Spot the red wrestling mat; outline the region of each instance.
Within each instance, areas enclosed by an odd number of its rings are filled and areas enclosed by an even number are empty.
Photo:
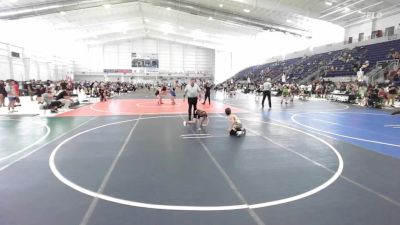
[[[57,115],[57,117],[78,116],[104,116],[127,115],[142,115],[149,114],[153,115],[164,114],[188,114],[188,102],[181,99],[176,99],[175,101],[176,105],[172,105],[170,100],[166,99],[162,105],[158,105],[155,99],[151,100],[147,99],[124,99],[122,100],[110,100],[106,102],[102,102],[83,107]],[[204,105],[200,103],[197,104],[198,109],[206,111],[209,113],[224,113],[224,109],[227,107],[230,107],[234,113],[239,113],[244,111],[237,108],[231,107],[219,102],[211,102],[211,106],[207,103]]]

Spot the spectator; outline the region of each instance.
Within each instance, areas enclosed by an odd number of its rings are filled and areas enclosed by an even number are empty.
[[[62,89],[57,95],[55,99],[56,101],[60,101],[63,104],[67,106],[65,107],[69,107],[69,105],[73,102],[69,95],[68,96],[68,92],[64,89]]]
[[[16,87],[15,81],[11,80],[7,83],[9,84],[6,87],[7,95],[9,102],[8,107],[8,111],[9,113],[18,112],[14,109],[15,107],[16,99],[18,95],[18,91]]]
[[[387,102],[387,104],[392,107],[394,107],[394,102],[397,96],[398,89],[397,88],[394,82],[388,87]]]
[[[5,107],[5,99],[7,96],[7,92],[5,88],[5,84],[3,80],[0,80],[0,107]]]
[[[51,110],[52,113],[56,113],[58,112],[58,108],[61,108],[63,105],[60,101],[54,100],[54,96],[52,94],[51,89],[49,89],[42,95],[43,99],[44,103],[45,103],[47,108]]]

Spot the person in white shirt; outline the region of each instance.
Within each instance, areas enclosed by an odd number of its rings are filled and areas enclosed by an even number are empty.
[[[263,85],[263,95],[262,104],[262,108],[264,108],[264,103],[267,96],[268,98],[269,108],[271,108],[271,89],[272,87],[271,80],[269,77],[266,82]]]
[[[312,84],[309,84],[307,87],[307,92],[309,96],[310,99],[312,95]]]
[[[193,109],[193,114],[195,118],[196,116],[196,114],[198,97],[201,91],[199,86],[196,84],[194,79],[191,79],[190,84],[185,87],[184,94],[184,99],[185,99],[187,95],[189,107],[188,111],[188,115],[189,121],[191,121],[192,115],[192,107]]]

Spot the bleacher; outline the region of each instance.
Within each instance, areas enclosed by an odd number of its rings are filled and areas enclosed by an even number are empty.
[[[339,58],[335,60],[331,66],[339,69],[334,71],[330,71],[327,73],[327,77],[342,76],[349,76],[356,75],[358,70],[362,65],[366,61],[368,60],[369,64],[364,70],[365,74],[372,70],[378,61],[388,60],[393,59],[387,56],[391,50],[396,51],[400,51],[400,40],[391,41],[370,45],[357,47],[352,50],[346,51],[351,54],[354,59],[347,62],[342,62]],[[355,63],[357,65],[357,69],[353,71]],[[357,64],[361,61],[361,65]]]
[[[357,47],[353,49],[345,49],[303,57],[274,62],[250,67],[243,70],[234,76],[234,80],[245,79],[251,75],[258,77],[269,77],[273,79],[280,76],[285,72],[290,80],[299,80],[315,72],[323,66],[327,68],[326,73],[326,77],[349,76],[355,76],[361,67],[368,62],[368,65],[363,70],[366,74],[373,69],[378,61],[389,60],[393,58],[388,57],[390,51],[400,51],[400,40],[395,40],[387,42]]]
[[[321,67],[329,65],[331,61],[335,59],[341,52],[342,51],[335,51],[331,52],[319,54],[318,54],[304,58],[294,66],[300,69],[295,69],[292,73],[288,73],[288,76],[292,78],[294,80],[298,80],[303,78],[306,76],[311,74],[315,72]]]

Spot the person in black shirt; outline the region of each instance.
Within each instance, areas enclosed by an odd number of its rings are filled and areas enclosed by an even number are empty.
[[[43,103],[42,93],[43,95],[42,89],[42,85],[38,85],[40,84],[36,85],[35,94],[37,96],[36,99],[38,101],[38,105],[39,104]]]
[[[32,79],[27,85],[28,92],[32,102],[33,100],[34,102],[33,97],[35,93],[34,85],[35,85],[34,81]]]
[[[62,90],[66,90],[68,85],[66,81],[62,81],[60,84]]]
[[[68,94],[64,88],[56,97],[56,99],[57,101],[63,99],[68,96]]]
[[[392,107],[394,107],[394,103],[397,96],[397,91],[398,91],[396,86],[394,82],[393,82],[391,86],[389,86],[388,95],[387,94],[388,98],[387,103]]]
[[[5,107],[5,101],[4,101],[7,96],[7,93],[5,89],[5,84],[3,80],[0,80],[0,107]]]
[[[56,97],[55,96],[56,101],[60,101],[61,103],[65,105],[66,108],[70,108],[69,107],[73,102],[73,101],[70,97],[69,92],[68,94],[67,90],[63,89],[64,90],[60,90],[62,91],[58,93]]]
[[[106,91],[104,87],[102,85],[99,89],[100,102],[104,102],[107,101],[106,95]]]
[[[205,86],[204,84],[204,87],[206,91],[205,90],[205,95],[204,102],[202,104],[204,105],[206,103],[207,97],[208,99],[209,105],[211,105],[210,98],[211,84],[210,86],[209,82],[206,82]]]

